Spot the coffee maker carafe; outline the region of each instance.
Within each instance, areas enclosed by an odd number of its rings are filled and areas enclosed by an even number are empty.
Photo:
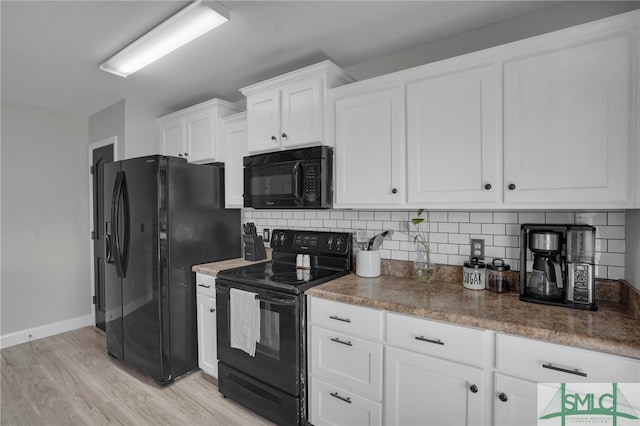
[[[520,300],[536,303],[590,310],[597,310],[595,299],[595,280],[594,276],[595,266],[595,227],[585,225],[522,224],[521,228],[520,291]],[[529,252],[533,254],[530,277],[526,267],[530,256]]]
[[[527,294],[545,300],[560,302],[564,301],[564,282],[560,255],[562,251],[562,232],[553,231],[538,230],[529,232],[528,247],[534,254],[534,259],[530,278],[527,284],[526,289]]]

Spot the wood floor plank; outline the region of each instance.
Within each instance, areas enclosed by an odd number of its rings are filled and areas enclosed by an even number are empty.
[[[222,426],[245,425],[268,426],[272,424],[239,404],[225,398],[218,392],[216,380],[197,370],[164,387],[159,385],[154,379],[107,355],[105,335],[91,326],[73,331],[4,349],[0,353],[0,405],[1,425],[45,425],[49,426],[86,425],[94,426],[131,425],[166,425],[170,426],[197,425]]]

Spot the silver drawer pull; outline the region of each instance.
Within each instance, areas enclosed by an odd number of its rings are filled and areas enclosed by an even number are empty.
[[[210,288],[211,287],[210,285],[198,284],[198,286],[206,288]]]
[[[560,367],[555,366],[551,364],[543,364],[542,367],[544,368],[566,373],[575,375],[583,377],[587,377],[587,373],[581,372],[580,371],[576,369],[572,370]]]
[[[444,345],[445,343],[439,339],[438,340],[434,340],[426,338],[423,336],[417,336],[416,335],[415,340],[441,345]]]
[[[341,396],[336,392],[332,393],[330,393],[331,396],[343,401],[350,404],[352,403],[350,397],[345,397]]]
[[[348,323],[351,323],[351,320],[347,318],[343,318],[336,316],[329,316],[329,318],[335,320]]]
[[[353,346],[352,345],[351,341],[343,341],[338,338],[331,338],[330,340],[334,342],[349,346]]]

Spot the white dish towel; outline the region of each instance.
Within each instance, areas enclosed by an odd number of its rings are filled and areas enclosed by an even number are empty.
[[[230,289],[230,335],[231,347],[243,350],[251,356],[255,356],[256,344],[260,339],[260,302],[256,299],[257,293],[249,292],[234,288]]]

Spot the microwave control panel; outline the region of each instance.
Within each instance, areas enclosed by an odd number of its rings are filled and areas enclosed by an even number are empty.
[[[309,165],[304,168],[304,183],[303,196],[307,202],[311,202],[315,201],[319,196],[318,192],[319,188],[319,168],[317,164]]]

